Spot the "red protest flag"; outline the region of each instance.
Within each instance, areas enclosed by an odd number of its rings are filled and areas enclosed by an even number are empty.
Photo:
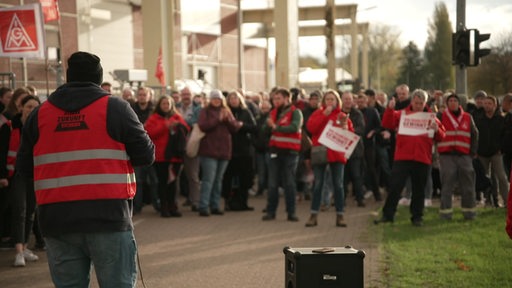
[[[44,16],[44,22],[46,23],[51,21],[58,20],[60,19],[60,15],[59,11],[58,2],[57,0],[40,0],[39,2],[41,3]]]
[[[162,48],[159,49],[159,54],[157,60],[157,65],[156,67],[155,76],[159,81],[162,86],[165,86],[166,84],[165,77],[165,73],[163,65]]]

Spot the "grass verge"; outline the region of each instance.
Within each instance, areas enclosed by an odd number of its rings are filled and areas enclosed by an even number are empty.
[[[387,287],[512,287],[512,241],[508,237],[504,229],[506,216],[506,209],[481,208],[478,212],[478,217],[473,221],[464,221],[460,210],[454,209],[454,220],[448,221],[439,219],[437,208],[425,208],[424,227],[415,227],[410,224],[408,207],[399,207],[394,224],[379,225],[374,228],[381,241],[381,250],[383,262],[383,277]]]

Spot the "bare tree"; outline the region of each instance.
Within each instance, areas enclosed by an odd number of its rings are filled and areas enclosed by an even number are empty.
[[[371,25],[369,33],[369,74],[372,88],[388,92],[393,90],[398,76],[399,70],[401,51],[399,39],[400,33],[395,27],[386,25]]]

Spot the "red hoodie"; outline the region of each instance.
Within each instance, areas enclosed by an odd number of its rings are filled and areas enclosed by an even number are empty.
[[[324,111],[325,107],[321,107],[315,111],[311,116],[306,124],[306,127],[312,136],[312,142],[313,146],[317,146],[321,145],[318,141],[327,123],[332,120],[335,124],[339,114],[342,117],[348,116],[338,108],[335,109],[327,116],[324,115]],[[327,156],[328,162],[340,162],[346,164],[347,160],[345,157],[344,153],[332,150],[328,148],[327,151]],[[349,119],[347,119],[347,130],[354,132],[352,121]]]
[[[427,164],[432,164],[432,151],[433,141],[441,141],[445,136],[445,129],[441,122],[436,117],[435,120],[439,128],[432,139],[426,135],[411,136],[407,135],[396,134],[396,145],[394,157],[394,161],[404,160],[415,161]],[[401,115],[403,111],[408,114],[413,113],[411,105],[403,110],[395,110],[388,108],[385,110],[382,121],[382,127],[389,129],[396,130],[398,129]]]
[[[174,122],[178,122],[182,124],[189,129],[190,129],[186,122],[181,115],[176,113],[167,119],[157,113],[153,113],[147,120],[144,125],[144,127],[153,142],[155,146],[155,162],[165,162],[165,150],[169,141],[170,135],[169,125]]]

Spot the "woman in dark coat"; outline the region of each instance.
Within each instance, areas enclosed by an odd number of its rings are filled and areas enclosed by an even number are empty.
[[[227,99],[228,106],[236,120],[243,123],[242,127],[236,132],[232,134],[232,157],[225,172],[223,182],[223,196],[226,201],[226,210],[241,211],[253,210],[253,208],[248,206],[248,192],[253,184],[254,173],[253,165],[254,153],[251,141],[251,137],[256,131],[256,122],[251,112],[249,111],[243,98],[236,90],[228,94]]]

